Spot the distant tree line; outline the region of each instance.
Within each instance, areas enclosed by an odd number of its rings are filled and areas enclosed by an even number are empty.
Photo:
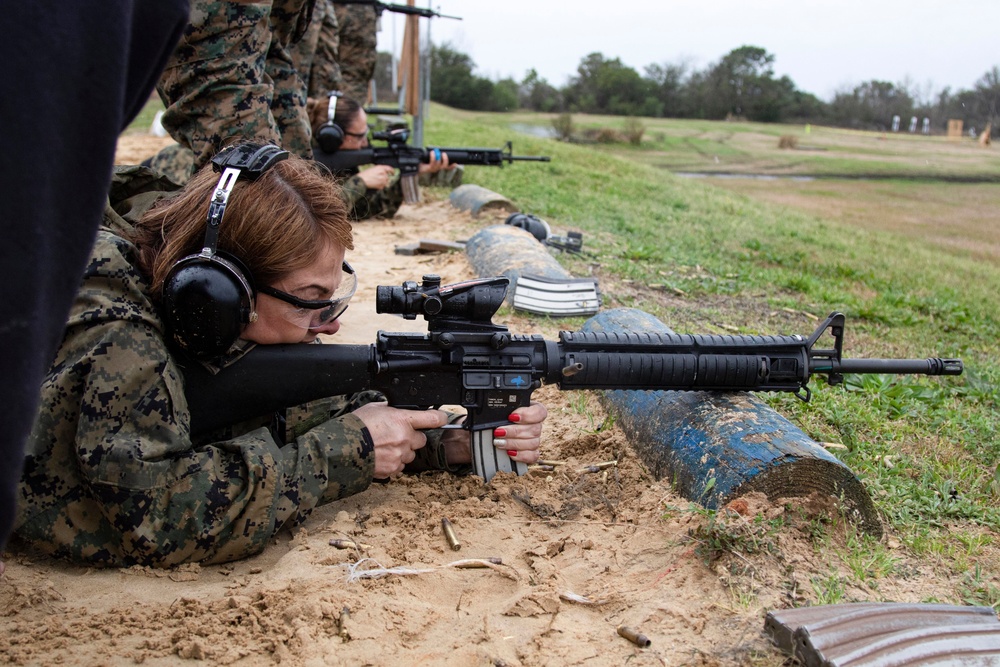
[[[963,119],[965,128],[983,129],[990,122],[995,136],[1000,136],[1000,70],[996,65],[978,80],[972,90],[923,92],[910,82],[894,83],[872,80],[836,93],[829,103],[798,89],[788,76],[774,77],[774,56],[761,47],[739,46],[703,70],[694,70],[687,62],[646,65],[642,75],[619,60],[594,52],[581,59],[576,75],[562,88],[554,87],[532,68],[519,83],[510,77],[496,81],[476,75],[473,59],[446,44],[431,47],[431,100],[467,110],[504,111],[527,109],[545,112],[573,112],[633,116],[713,119],[743,119],[762,122],[807,122],[870,130],[889,131],[894,115],[901,118],[901,130],[907,130],[911,117],[929,118],[932,131],[943,132],[949,119]]]

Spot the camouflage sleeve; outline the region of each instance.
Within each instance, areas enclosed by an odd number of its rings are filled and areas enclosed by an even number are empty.
[[[372,212],[375,216],[388,218],[393,217],[404,201],[402,186],[398,172],[389,186],[383,190],[378,192],[378,200],[377,211]]]
[[[386,188],[379,190],[368,189],[359,176],[355,176],[342,183],[345,202],[351,210],[351,216],[353,220],[363,220],[380,217],[385,218],[393,217],[403,202],[402,186],[397,172]]]
[[[161,121],[175,141],[195,151],[195,168],[205,165],[219,149],[235,138],[280,144],[281,140],[277,126],[269,108],[273,89],[270,78],[264,73],[271,40],[270,14],[271,2],[234,2],[222,0],[191,0],[189,22],[156,87],[166,109]]]
[[[364,220],[378,217],[389,218],[395,214],[403,202],[403,192],[398,171],[390,180],[389,185],[382,190],[369,189],[357,173],[337,175],[337,181],[341,188],[344,201],[351,212],[352,220]]]
[[[345,204],[349,209],[353,209],[358,202],[364,200],[367,192],[367,187],[359,175],[355,174],[340,181],[340,185],[342,190],[342,196]]]
[[[378,391],[370,390],[347,396],[333,397],[314,402],[286,411],[285,431],[292,437],[331,416],[346,415],[366,403],[387,401],[385,396]],[[446,431],[442,429],[426,430],[427,442],[426,446],[417,450],[415,460],[405,466],[405,473],[416,473],[433,470],[438,470],[461,474],[471,472],[471,465],[453,465],[447,461],[442,439]],[[465,418],[465,413],[449,413],[448,423],[455,423]]]
[[[70,319],[64,343],[42,389],[42,404],[28,447],[18,512],[18,535],[50,553],[100,565],[128,566],[135,564],[167,566],[189,561],[224,562],[260,552],[278,528],[304,519],[316,505],[359,492],[369,485],[374,469],[374,451],[370,436],[360,419],[348,413],[310,427],[283,446],[263,427],[227,439],[194,446],[189,435],[189,415],[181,377],[161,334],[162,326],[144,293],[128,272],[131,267],[108,249],[107,243],[126,243],[109,234],[102,234]]]

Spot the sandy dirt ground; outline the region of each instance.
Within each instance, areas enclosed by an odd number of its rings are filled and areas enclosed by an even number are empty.
[[[596,396],[567,394],[546,386],[535,394],[551,409],[543,440],[544,458],[566,462],[552,471],[498,476],[488,485],[478,478],[435,473],[375,485],[353,498],[320,507],[296,534],[280,533],[261,555],[226,565],[95,570],[49,560],[15,549],[6,554],[7,571],[0,583],[0,663],[15,665],[331,665],[782,665],[786,660],[762,632],[767,610],[815,603],[824,585],[841,581],[844,600],[922,601],[934,597],[946,603],[953,584],[927,564],[913,561],[890,534],[884,539],[902,577],[855,586],[846,582],[843,554],[850,527],[827,513],[823,502],[768,502],[762,497],[745,497],[718,516],[713,534],[707,514],[672,492],[669,482],[653,479],[616,426],[601,428],[605,414]],[[475,220],[450,206],[444,194],[430,192],[425,203],[404,207],[394,220],[361,223],[355,226],[357,248],[349,257],[358,270],[362,286],[337,338],[352,343],[371,343],[375,330],[422,330],[422,323],[374,315],[374,287],[437,272],[447,282],[475,276],[463,253],[403,256],[394,247],[422,239],[461,240],[496,220]],[[161,139],[124,137],[119,162],[134,162],[150,154]],[[514,332],[553,335],[559,324],[508,314],[505,322]],[[619,625],[631,626],[650,639],[642,648],[616,634]],[[449,518],[462,545],[452,551],[442,531],[442,518]],[[599,473],[580,472],[585,466],[610,461],[618,464]],[[483,568],[460,568],[469,559],[497,559]],[[357,548],[340,549],[330,544],[333,539],[355,540]],[[731,549],[714,550],[722,533],[731,537]]]

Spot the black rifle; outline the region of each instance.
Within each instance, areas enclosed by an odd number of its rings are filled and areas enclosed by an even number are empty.
[[[254,348],[239,361],[212,376],[195,363],[183,368],[194,435],[320,398],[374,389],[384,393],[390,406],[419,410],[444,405],[462,405],[469,414],[461,427],[471,432],[474,472],[488,480],[498,471],[526,472],[527,468],[493,447],[493,428],[507,424],[511,410],[529,404],[532,391],[544,383],[556,383],[563,390],[593,389],[792,392],[806,402],[811,396],[807,385],[812,374],[824,374],[830,384],[841,384],[845,373],[960,375],[964,367],[959,359],[842,359],[845,316],[834,312],[809,336],[689,335],[654,333],[561,332],[557,343],[536,335],[514,335],[491,319],[507,295],[508,279],[502,276],[441,286],[438,276],[425,276],[421,285],[409,280],[400,287],[377,287],[376,312],[398,314],[409,320],[422,314],[428,323],[428,334],[379,332],[372,345],[265,345]],[[817,347],[818,339],[829,330],[834,346],[824,349]]]
[[[375,147],[356,150],[341,150],[331,153],[324,152],[318,147],[314,147],[314,159],[327,167],[335,174],[371,164],[388,165],[400,170],[404,199],[409,204],[419,200],[417,181],[418,168],[421,163],[429,163],[431,153],[446,153],[450,164],[454,164],[502,167],[504,162],[511,163],[518,161],[550,162],[550,156],[521,156],[512,154],[512,144],[509,140],[502,149],[477,148],[413,147],[406,143],[409,137],[409,129],[397,128],[383,132],[373,132],[373,139],[387,142],[386,147]]]
[[[397,13],[411,15],[415,15],[426,18],[432,18],[436,17],[462,20],[461,17],[445,15],[428,8],[421,8],[413,6],[392,4],[379,2],[376,0],[337,0],[336,4],[343,4],[341,5],[354,4],[367,5],[375,8],[379,15],[386,10]]]

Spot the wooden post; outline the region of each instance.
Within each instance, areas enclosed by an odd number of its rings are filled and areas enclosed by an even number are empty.
[[[406,91],[404,104],[406,113],[416,116],[420,114],[419,101],[419,15],[407,15],[406,18],[401,66],[403,70],[401,78],[405,78]],[[407,0],[408,6],[414,6],[415,0]]]
[[[947,129],[947,138],[953,141],[957,141],[961,139],[963,130],[963,119],[949,119]]]

